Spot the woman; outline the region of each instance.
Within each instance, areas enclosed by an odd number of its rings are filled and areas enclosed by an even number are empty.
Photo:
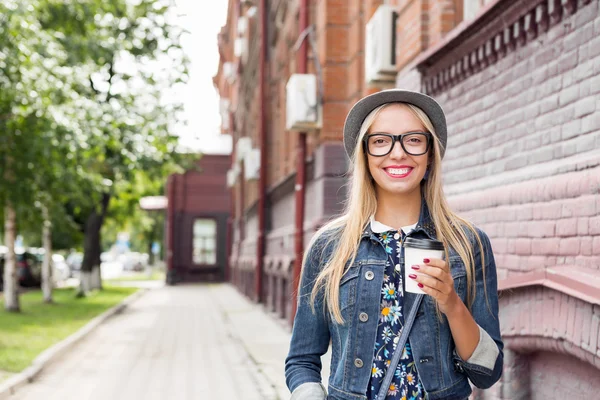
[[[319,230],[311,242],[304,258],[297,310],[286,367],[286,381],[294,399],[466,399],[471,392],[470,383],[479,388],[488,388],[498,380],[502,372],[503,348],[499,328],[496,270],[489,237],[449,209],[442,190],[441,165],[446,145],[446,120],[440,105],[429,97],[419,93],[394,89],[379,92],[361,99],[349,112],[344,128],[344,144],[352,163],[352,185],[345,213]],[[424,259],[421,265],[404,265],[403,241],[408,237],[442,241],[445,249],[445,259]],[[332,344],[332,355],[328,394],[321,382],[321,357]],[[409,279],[414,279],[425,294],[416,294],[403,291],[403,270],[410,269]],[[393,356],[399,343],[403,344],[395,361]],[[405,341],[402,336],[405,326],[409,337]]]

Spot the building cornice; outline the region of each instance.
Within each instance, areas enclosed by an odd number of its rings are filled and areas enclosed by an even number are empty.
[[[429,94],[434,94],[447,90],[467,77],[484,69],[509,53],[524,45],[577,11],[578,0],[497,0],[485,6],[474,20],[463,22],[447,35],[443,40],[420,55],[414,64],[423,76],[422,89]],[[584,7],[593,0],[580,0]]]

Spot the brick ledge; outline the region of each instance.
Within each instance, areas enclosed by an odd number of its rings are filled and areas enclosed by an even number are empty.
[[[579,266],[564,265],[566,266],[545,268],[545,270],[537,271],[509,277],[498,282],[498,291],[504,291],[517,288],[533,286],[544,286],[595,305],[600,305],[600,277],[597,271]]]
[[[450,32],[441,42],[427,50],[418,57],[415,64],[423,76],[423,89],[426,93],[434,95],[447,90],[467,77],[486,68],[516,49],[523,46],[578,11],[578,3],[583,8],[592,2],[589,0],[551,0],[495,0],[483,8],[474,20],[464,21]]]

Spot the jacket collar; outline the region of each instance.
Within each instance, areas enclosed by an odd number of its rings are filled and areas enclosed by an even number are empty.
[[[434,225],[427,205],[425,199],[422,199],[420,215],[419,220],[411,235],[417,232],[422,232],[430,239],[434,240],[437,238],[435,226]],[[361,239],[367,237],[371,238],[376,239],[375,234],[372,230],[370,220],[365,223],[361,237]]]

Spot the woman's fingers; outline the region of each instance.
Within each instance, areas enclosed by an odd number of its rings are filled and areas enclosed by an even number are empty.
[[[447,281],[436,278],[426,274],[410,274],[409,278],[415,280],[423,285],[433,289],[442,293],[448,293],[453,289],[453,285],[450,285]]]

